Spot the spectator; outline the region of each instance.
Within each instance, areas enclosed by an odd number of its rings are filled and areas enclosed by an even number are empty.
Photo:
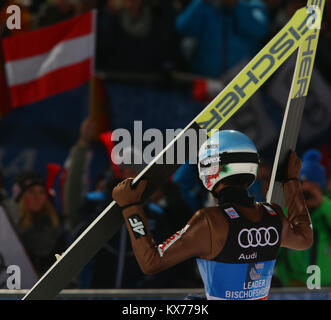
[[[331,280],[330,268],[331,262],[331,200],[327,197],[323,195],[327,187],[325,169],[320,163],[321,159],[321,155],[319,151],[315,149],[311,149],[306,152],[303,157],[302,166],[300,177],[302,181],[302,188],[306,201],[307,206],[310,212],[314,234],[314,245],[308,250],[298,251],[282,248],[277,265],[276,270],[278,276],[284,286],[305,286],[308,277],[307,270],[308,265],[316,265],[320,267],[321,273],[321,286],[331,286]]]
[[[82,219],[79,215],[78,209],[82,204],[85,194],[89,191],[87,169],[92,156],[92,152],[90,148],[90,145],[94,138],[96,130],[96,125],[89,117],[82,122],[80,129],[80,136],[76,144],[71,149],[67,160],[65,166],[67,169],[66,177],[64,187],[64,209],[69,220],[70,227],[75,228],[80,223]]]
[[[236,0],[192,0],[191,4],[177,17],[176,24],[176,28],[179,33],[186,37],[193,37],[196,41],[196,46],[194,54],[194,58],[191,64],[191,71],[207,77],[219,77],[225,72],[236,65],[245,58],[250,59],[256,54],[262,43],[263,38],[267,35],[269,26],[267,13],[265,4],[259,0],[244,1]]]
[[[123,0],[115,3],[109,0],[105,8],[100,11],[99,17],[97,49],[98,69],[132,73],[138,72],[149,73],[158,73],[170,69],[177,59],[177,40],[173,25],[174,25],[174,14],[171,4],[166,1],[130,0]]]
[[[38,27],[46,26],[51,25],[57,23],[66,19],[72,18],[77,12],[77,8],[71,0],[54,0],[45,3],[41,8],[39,15],[38,23]]]
[[[59,216],[49,195],[43,177],[33,171],[24,171],[17,175],[13,188],[13,193],[14,199],[18,204],[19,219],[16,226],[18,233],[29,256],[37,272],[40,277],[55,261],[55,254],[64,252],[65,245],[65,236],[60,221]]]

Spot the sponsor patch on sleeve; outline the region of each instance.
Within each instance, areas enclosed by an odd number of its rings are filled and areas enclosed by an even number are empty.
[[[130,216],[128,219],[129,224],[132,230],[135,237],[135,239],[137,239],[141,237],[146,236],[146,232],[144,224],[141,218],[138,214],[137,214]]]
[[[232,219],[239,218],[239,214],[236,212],[234,208],[231,207],[229,208],[224,209],[224,210],[228,216]]]
[[[186,232],[190,225],[186,225],[183,229],[177,232],[173,235],[170,237],[164,242],[158,246],[158,250],[161,257],[163,256],[165,251],[178,240],[182,237],[182,235]]]

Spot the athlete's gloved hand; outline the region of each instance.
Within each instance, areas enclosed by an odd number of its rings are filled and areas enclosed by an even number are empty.
[[[295,151],[291,151],[288,163],[287,176],[287,180],[292,179],[298,179],[300,174],[302,162],[300,158],[297,155]]]
[[[113,189],[112,194],[113,199],[115,200],[120,207],[124,207],[135,203],[140,203],[141,197],[144,191],[148,181],[144,180],[140,181],[137,187],[134,190],[131,186],[131,184],[133,180],[132,178],[128,178],[120,183]]]

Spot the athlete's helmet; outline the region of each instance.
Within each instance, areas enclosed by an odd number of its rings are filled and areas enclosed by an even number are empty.
[[[252,184],[256,178],[259,160],[258,152],[253,142],[244,134],[238,131],[232,130],[222,130],[215,133],[206,141],[202,145],[199,152],[199,158],[198,167],[200,179],[201,179],[204,186],[211,192],[217,183],[228,177],[241,174],[247,174],[252,176]]]

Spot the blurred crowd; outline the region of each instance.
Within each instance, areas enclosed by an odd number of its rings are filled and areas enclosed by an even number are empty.
[[[0,8],[16,3],[22,8],[23,18],[23,31],[53,24],[88,11],[94,8],[98,8],[97,47],[97,69],[115,72],[142,73],[155,73],[166,74],[170,70],[181,70],[208,77],[217,78],[244,59],[251,59],[261,48],[290,18],[298,8],[306,5],[307,1],[303,0],[47,0],[1,0]],[[330,50],[331,24],[330,1],[327,0],[325,16],[322,28],[317,65],[325,77],[330,80],[331,63],[328,54]],[[0,16],[0,36],[8,35],[13,32],[5,29],[5,11],[2,9]]]
[[[183,71],[209,78],[219,78],[227,71],[245,59],[251,59],[262,47],[290,18],[298,8],[306,5],[306,1],[295,0],[92,0],[7,0],[0,3],[0,37],[14,33],[6,29],[4,7],[10,4],[19,4],[23,14],[23,31],[50,25],[93,9],[98,8],[97,49],[97,69],[109,72],[138,73],[156,73],[165,75],[174,70]],[[88,176],[92,150],[91,145],[95,139],[95,123],[88,118],[82,123],[79,140],[72,146],[65,164],[65,172],[61,178],[63,183],[61,193],[54,193],[50,176],[44,177],[34,171],[25,171],[18,174],[12,187],[11,195],[4,188],[4,175],[0,171],[0,205],[4,208],[23,244],[38,275],[42,275],[55,261],[55,254],[61,254],[68,246],[97,216],[109,204],[113,187],[124,178],[137,176],[143,165],[121,165],[117,167],[112,164],[101,172],[98,179],[91,185]],[[315,243],[311,249],[303,251],[281,250],[276,270],[274,285],[283,286],[305,285],[307,265],[315,264],[321,267],[323,286],[331,286],[331,163],[330,158],[316,149],[311,149],[302,155],[303,163],[301,175],[302,185],[314,226]],[[135,259],[126,230],[124,226],[98,253],[70,285],[82,288],[166,288],[177,287],[188,288],[203,287],[193,259],[154,276],[143,276]],[[175,232],[181,229],[196,210],[214,202],[201,187],[195,167],[183,165],[167,183],[158,189],[144,206],[150,229],[157,242],[163,241]],[[331,82],[331,1],[327,0],[316,64],[326,81]],[[271,173],[271,163],[261,162],[257,180],[250,190],[258,202],[265,200]],[[131,158],[137,150],[130,148],[124,151]]]

